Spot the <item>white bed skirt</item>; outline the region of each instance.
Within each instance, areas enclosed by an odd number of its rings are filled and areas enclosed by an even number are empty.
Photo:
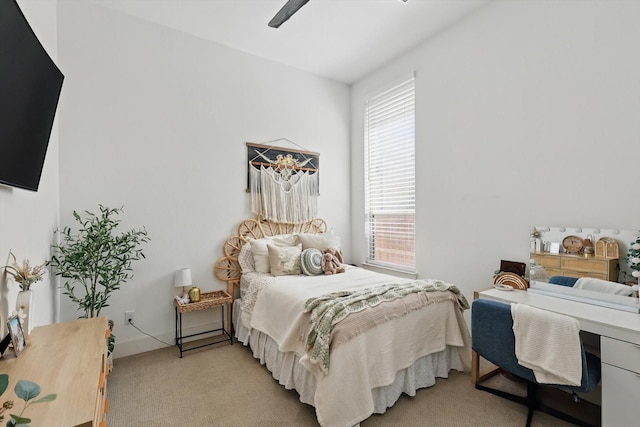
[[[299,363],[299,358],[296,354],[291,352],[283,353],[278,350],[278,345],[271,337],[254,329],[250,331],[241,323],[241,300],[235,300],[233,308],[233,320],[235,335],[238,340],[246,346],[250,346],[254,357],[259,360],[286,389],[295,389],[300,396],[300,401],[313,406],[316,387],[316,378]],[[417,389],[433,386],[437,378],[447,378],[450,370],[464,371],[464,366],[459,356],[459,350],[455,347],[447,346],[445,350],[424,356],[416,360],[412,366],[397,372],[393,383],[383,387],[379,387],[371,390],[374,406],[373,413],[382,414],[398,400],[402,393],[415,397]]]

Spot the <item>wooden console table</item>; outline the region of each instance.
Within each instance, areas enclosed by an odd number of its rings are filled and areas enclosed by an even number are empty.
[[[14,401],[14,410],[5,412],[5,421],[9,419],[9,412],[19,414],[25,402],[14,393],[14,388],[19,380],[28,380],[41,386],[41,393],[35,400],[50,394],[57,394],[56,400],[31,405],[25,410],[23,417],[30,418],[32,427],[58,427],[80,426],[102,427],[106,425],[106,413],[109,405],[106,400],[107,354],[106,338],[109,333],[106,317],[98,317],[36,327],[26,341],[26,347],[17,358],[11,348],[7,348],[0,362],[0,372],[9,374],[9,385],[0,399],[0,402]]]
[[[587,257],[579,255],[567,254],[535,253],[531,253],[530,257],[536,261],[536,263],[544,267],[549,277],[557,275],[577,278],[584,277],[589,277],[616,282],[618,277],[618,259],[591,256]]]

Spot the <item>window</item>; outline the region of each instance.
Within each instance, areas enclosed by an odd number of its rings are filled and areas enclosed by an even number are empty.
[[[367,247],[366,263],[415,272],[415,82],[413,78],[375,95],[365,101],[365,219]]]

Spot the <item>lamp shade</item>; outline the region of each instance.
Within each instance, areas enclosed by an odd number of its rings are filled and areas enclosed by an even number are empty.
[[[176,270],[175,274],[174,285],[176,287],[184,287],[192,285],[192,281],[190,268],[181,268],[183,269]]]

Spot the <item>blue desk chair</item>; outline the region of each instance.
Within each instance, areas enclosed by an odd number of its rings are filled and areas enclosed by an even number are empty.
[[[549,279],[548,283],[553,284],[560,285],[568,287],[573,287],[578,279],[578,278],[571,277],[565,276],[553,276]]]
[[[527,384],[527,395],[523,397],[485,386],[476,383],[476,388],[524,405],[529,407],[526,426],[530,426],[534,410],[538,410],[580,426],[587,426],[588,424],[569,415],[558,411],[539,402],[537,398],[539,385],[532,370],[519,365],[515,352],[515,339],[512,327],[513,323],[510,305],[494,301],[479,299],[472,302],[471,319],[472,349],[481,356],[501,369],[525,380]],[[580,386],[573,386],[543,384],[564,390],[573,394],[575,402],[579,400],[576,392],[588,393],[599,383],[601,376],[600,360],[595,355],[585,352],[581,343],[582,369],[582,378]]]

